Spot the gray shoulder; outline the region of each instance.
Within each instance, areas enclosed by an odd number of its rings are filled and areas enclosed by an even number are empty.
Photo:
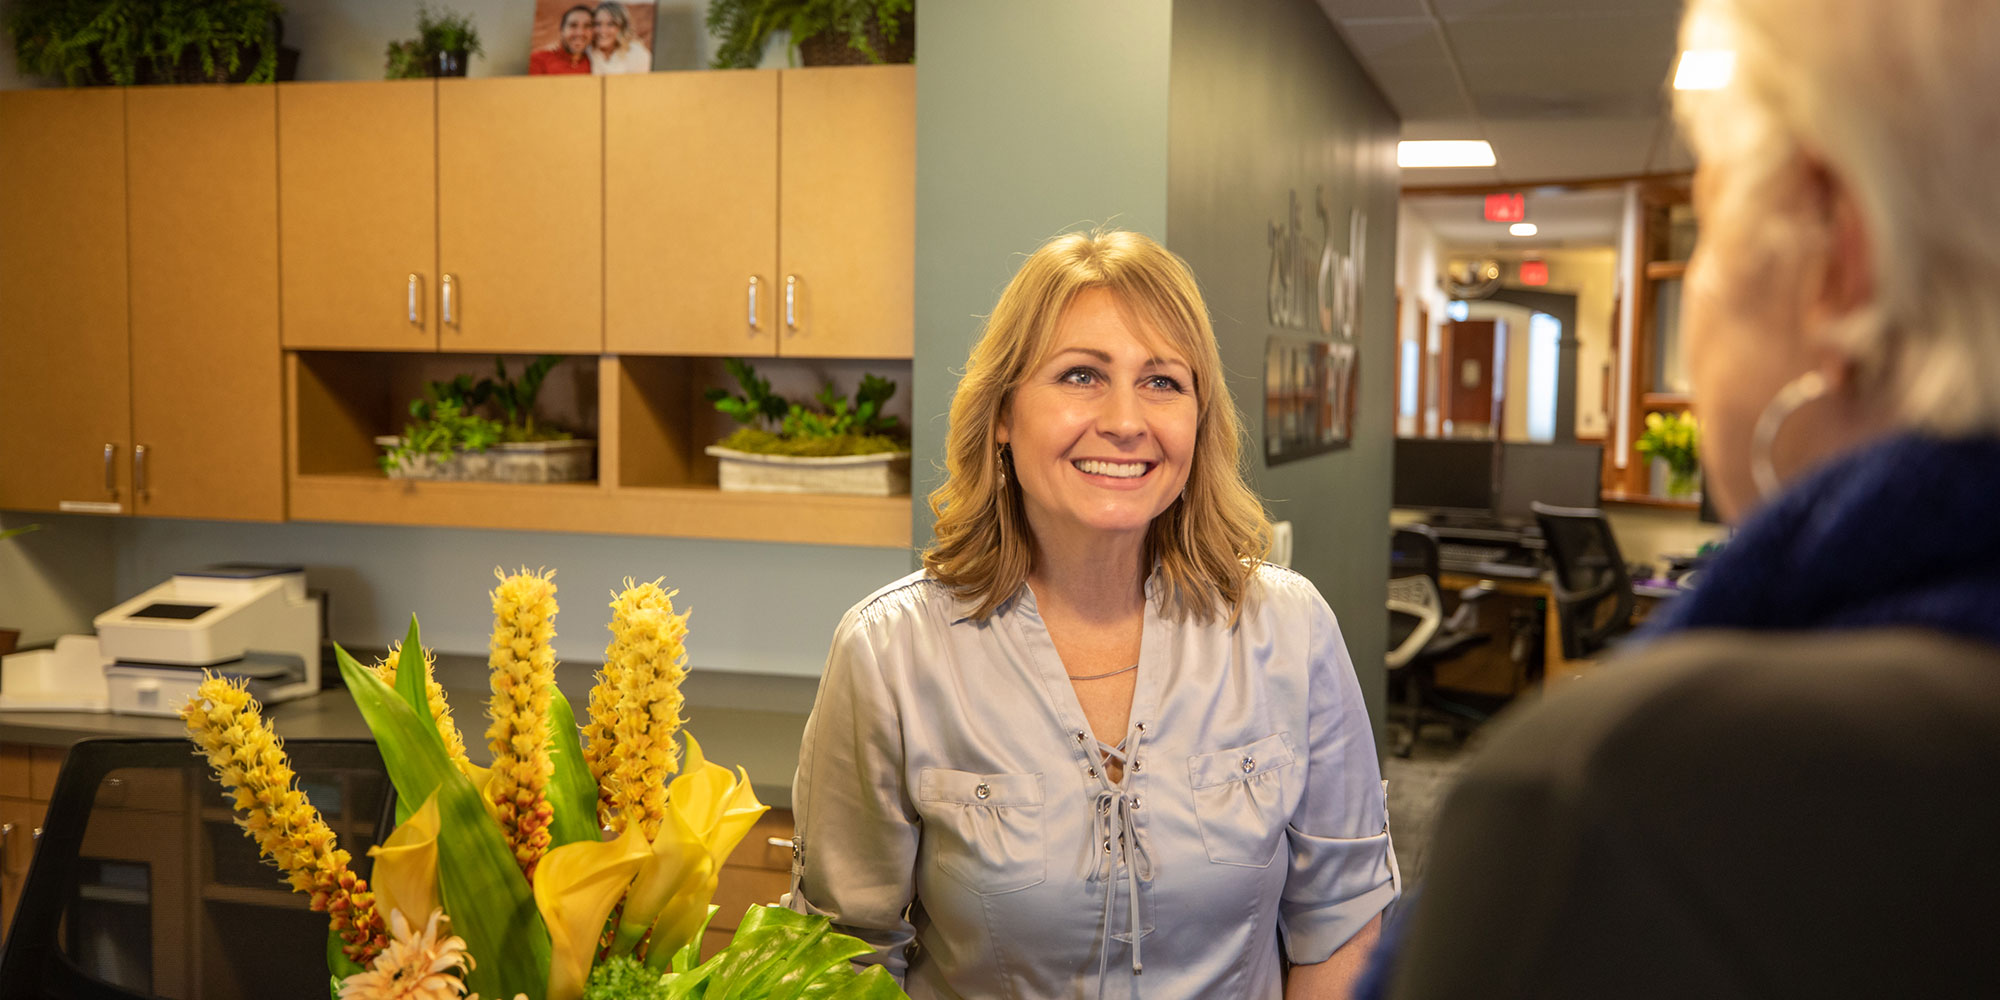
[[[881,587],[851,607],[843,618],[841,628],[843,632],[856,628],[869,630],[929,617],[950,607],[954,596],[924,570],[918,570]]]
[[[1245,593],[1243,610],[1246,616],[1265,611],[1304,615],[1331,614],[1329,606],[1312,582],[1297,571],[1267,562],[1259,562]]]

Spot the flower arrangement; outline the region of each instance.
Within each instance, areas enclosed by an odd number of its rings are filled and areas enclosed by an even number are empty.
[[[524,571],[501,577],[491,596],[495,623],[490,645],[491,690],[485,734],[491,766],[473,765],[414,619],[404,640],[380,663],[367,667],[336,646],[341,674],[376,739],[396,795],[397,826],[371,854],[374,880],[363,879],[302,790],[274,728],[241,684],[210,675],[180,712],[193,742],[215,771],[245,833],[329,922],[327,958],[336,1000],[672,1000],[709,997],[821,997],[862,1000],[905,996],[882,968],[855,973],[849,960],[869,952],[866,943],[831,932],[827,918],[753,906],[726,949],[699,963],[700,936],[712,917],[719,868],[763,812],[745,773],[707,761],[691,733],[679,749],[688,612],[673,609],[674,591],[630,581],[612,602],[611,637],[583,726],[556,685],[554,574]]]
[[[1636,442],[1637,450],[1666,462],[1669,471],[1668,494],[1672,496],[1685,496],[1693,492],[1699,471],[1699,425],[1691,413],[1683,411],[1672,414],[1657,412],[1649,413],[1645,419],[1645,429]]]

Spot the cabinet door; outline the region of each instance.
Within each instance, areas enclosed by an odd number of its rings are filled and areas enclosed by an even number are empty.
[[[449,351],[599,354],[603,344],[603,181],[601,77],[535,77],[440,80],[438,94],[440,282],[449,290],[450,310],[442,310],[441,349]]]
[[[773,72],[687,72],[606,77],[605,84],[605,351],[687,355],[775,355],[781,304],[777,279],[778,74]]]
[[[813,357],[909,357],[913,349],[913,302],[915,147],[915,74],[913,65],[783,70],[781,80],[780,199],[780,306],[785,322],[779,353]]]
[[[428,81],[286,84],[277,87],[283,344],[293,348],[432,350],[436,348],[436,194],[435,83]]]
[[[275,91],[271,87],[137,87],[128,94],[132,385],[135,513],[248,520],[283,519],[281,375],[278,329],[278,213]]]
[[[126,210],[123,89],[0,91],[0,508],[54,511],[66,503],[93,503],[106,513],[126,511],[130,423],[127,336]]]

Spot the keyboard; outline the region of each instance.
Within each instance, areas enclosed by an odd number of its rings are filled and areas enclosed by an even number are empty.
[[[1504,546],[1488,546],[1457,543],[1442,543],[1438,546],[1440,562],[1465,566],[1482,563],[1499,562],[1504,561],[1511,550]]]

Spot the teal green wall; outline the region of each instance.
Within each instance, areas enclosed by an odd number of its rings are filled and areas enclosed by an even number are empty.
[[[932,519],[922,498],[942,480],[942,446],[950,395],[983,321],[1024,255],[1058,233],[1103,222],[1166,238],[1170,5],[1160,0],[925,0],[920,4],[917,129],[916,343],[914,355],[913,534],[920,548],[930,539]]]
[[[1249,433],[1249,477],[1275,519],[1292,521],[1295,535],[1292,566],[1314,582],[1338,616],[1373,718],[1380,722],[1386,641],[1386,595],[1395,296],[1393,280],[1399,179],[1394,156],[1400,122],[1313,0],[1174,0],[1168,217],[1170,247],[1188,260],[1203,286],[1230,380]],[[1286,220],[1289,193],[1298,192],[1308,237],[1321,235],[1313,198],[1322,185],[1330,202],[1334,249],[1346,250],[1349,209],[1358,206],[1367,218],[1361,309],[1356,415],[1351,448],[1268,467],[1262,458],[1264,352],[1268,335],[1306,336],[1306,331],[1281,329],[1269,323],[1270,226]]]

